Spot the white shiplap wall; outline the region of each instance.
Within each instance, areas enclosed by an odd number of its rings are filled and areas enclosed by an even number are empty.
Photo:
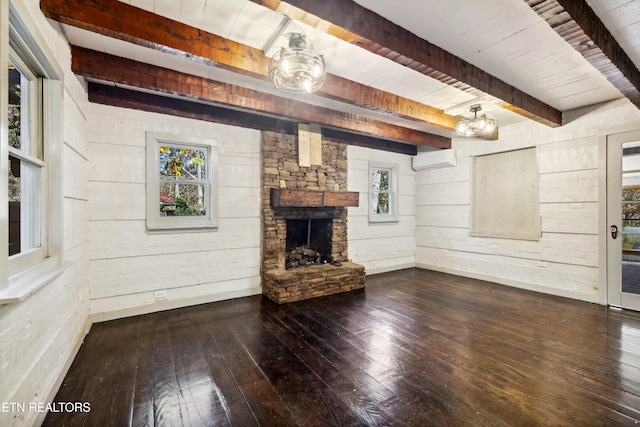
[[[63,274],[21,302],[0,307],[0,402],[7,403],[12,402],[24,404],[27,410],[30,403],[51,402],[65,374],[90,327],[88,279],[89,261],[88,200],[89,196],[88,185],[89,165],[87,153],[86,124],[87,97],[83,88],[70,70],[70,53],[65,37],[49,24],[39,11],[39,2],[35,0],[11,0],[14,5],[43,50],[49,50],[64,74],[63,113],[64,117],[63,156],[64,261],[69,265]],[[25,426],[40,425],[46,413],[25,410],[21,411],[0,411],[0,426]]]
[[[639,112],[624,99],[590,110],[575,111],[565,115],[566,126],[553,130],[537,124],[515,125],[500,129],[500,140],[491,142],[469,139],[455,139],[453,144],[459,161],[455,167],[418,172],[416,176],[417,205],[416,216],[417,266],[582,300],[605,303],[605,288],[602,239],[605,221],[601,213],[605,202],[602,188],[605,177],[603,158],[605,135],[616,131],[614,127],[636,122],[640,119]],[[497,239],[469,236],[470,214],[470,193],[472,174],[472,156],[536,145],[539,149],[540,208],[542,235],[539,241]]]
[[[348,208],[348,236],[349,256],[351,260],[365,266],[367,274],[373,274],[396,270],[415,266],[415,252],[416,248],[415,231],[415,214],[416,198],[415,173],[411,166],[411,156],[349,145],[348,150],[348,190],[360,192],[359,208]],[[399,182],[399,221],[394,223],[368,223],[368,169],[370,161],[398,164]]]
[[[91,194],[90,211],[91,256],[90,270],[91,308],[94,321],[98,321],[189,305],[260,293],[260,131],[99,105],[90,104],[89,124],[91,174],[89,185]],[[147,235],[145,225],[146,206],[145,179],[145,135],[147,131],[215,139],[219,145],[219,229],[213,232],[162,234]],[[167,301],[155,302],[153,293],[159,289],[167,292]]]

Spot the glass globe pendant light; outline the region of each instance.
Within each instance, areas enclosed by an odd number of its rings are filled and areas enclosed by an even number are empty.
[[[293,33],[289,35],[289,49],[282,47],[271,59],[269,65],[269,76],[275,88],[294,93],[309,93],[318,90],[324,82],[326,77],[326,71],[325,62],[323,56],[312,51],[306,48],[306,41],[304,35],[297,33]]]
[[[470,111],[474,113],[474,118],[466,118],[459,121],[456,126],[455,130],[457,135],[465,137],[473,137],[485,135],[494,131],[497,127],[497,123],[495,119],[485,114],[479,117],[477,115],[478,112],[482,110],[480,104],[475,104],[470,107]]]

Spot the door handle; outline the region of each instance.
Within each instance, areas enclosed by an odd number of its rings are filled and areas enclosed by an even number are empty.
[[[611,225],[610,228],[611,235],[613,239],[616,239],[618,234],[618,227],[615,225]]]

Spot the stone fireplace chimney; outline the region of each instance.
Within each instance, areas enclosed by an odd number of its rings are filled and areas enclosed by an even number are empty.
[[[263,231],[262,246],[262,281],[263,293],[277,303],[290,302],[364,287],[364,267],[348,262],[347,227],[347,207],[359,205],[359,193],[347,191],[347,149],[346,144],[322,140],[322,165],[299,166],[297,136],[271,132],[263,132],[262,208]],[[308,254],[301,266],[287,260],[292,250]],[[310,247],[314,224],[316,229],[323,226],[321,233],[326,234]],[[306,223],[308,238],[287,236],[287,231],[299,233]],[[313,251],[321,253],[317,263]],[[292,241],[303,242],[292,247]],[[319,240],[327,247],[318,247]]]

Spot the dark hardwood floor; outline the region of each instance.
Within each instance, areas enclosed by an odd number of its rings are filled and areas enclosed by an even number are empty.
[[[605,307],[419,269],[412,269],[368,277],[366,290],[278,306],[259,295],[93,325],[56,398],[57,402],[89,402],[91,409],[88,413],[49,413],[44,426],[207,426],[211,425],[316,426],[609,426],[640,425],[640,313],[613,310]]]

